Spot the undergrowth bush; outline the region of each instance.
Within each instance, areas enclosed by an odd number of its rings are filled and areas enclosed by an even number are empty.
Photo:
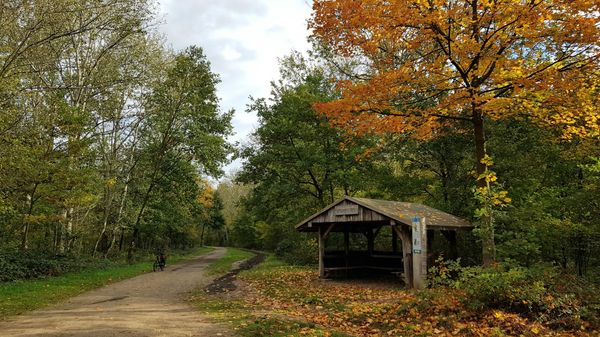
[[[59,275],[70,272],[74,272],[82,270],[86,268],[94,267],[98,268],[110,266],[115,263],[108,260],[98,259],[84,258],[72,256],[58,256],[41,253],[31,252],[2,252],[0,255],[0,282],[7,282],[19,280],[39,278]]]
[[[300,237],[302,238],[284,239],[279,243],[275,249],[275,255],[279,257],[286,262],[295,265],[308,265],[317,263],[318,253],[318,246],[315,239],[306,238]]]
[[[529,268],[507,265],[498,265],[492,268],[476,267],[461,267],[459,261],[437,261],[437,265],[430,269],[429,285],[435,288],[450,287],[458,290],[459,298],[463,305],[472,312],[480,313],[490,309],[499,309],[515,313],[560,327],[576,328],[580,326],[583,319],[597,326],[600,312],[599,298],[600,294],[594,285],[575,276],[562,274],[557,268],[550,266],[538,266]]]

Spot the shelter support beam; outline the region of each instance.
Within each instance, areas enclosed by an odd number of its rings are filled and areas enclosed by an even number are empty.
[[[326,239],[332,230],[334,228],[335,224],[330,224],[325,231],[323,235],[324,239]]]
[[[324,279],[325,275],[324,265],[325,243],[325,231],[323,226],[319,226],[318,238],[319,252],[319,277]]]
[[[392,249],[393,253],[397,253],[398,251],[398,244],[397,239],[398,241],[398,235],[396,231],[394,230],[392,230]]]
[[[398,226],[395,221],[391,221],[391,226],[393,231],[400,237],[401,241],[403,257],[403,270],[404,282],[408,288],[413,288],[413,278],[412,255],[412,244],[410,231],[407,226]]]
[[[366,233],[367,238],[368,250],[369,255],[372,255],[374,250],[374,240],[375,236],[372,229],[369,229]]]
[[[349,227],[346,225],[344,228],[344,249],[345,255],[344,253],[345,264],[346,270],[345,268],[346,277],[348,276],[349,258],[350,245],[349,244]]]

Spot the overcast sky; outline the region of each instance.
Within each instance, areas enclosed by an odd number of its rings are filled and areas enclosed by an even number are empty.
[[[267,97],[270,92],[270,81],[278,78],[278,66],[277,59],[289,54],[292,50],[304,51],[308,49],[306,23],[311,11],[311,0],[160,0],[160,30],[165,36],[168,44],[177,50],[193,45],[201,46],[211,63],[213,72],[218,73],[222,81],[218,88],[222,110],[236,109],[233,123],[236,134],[231,141],[244,141],[257,124],[257,117],[245,112],[250,97]],[[230,171],[240,167],[239,161],[228,166],[225,171]]]

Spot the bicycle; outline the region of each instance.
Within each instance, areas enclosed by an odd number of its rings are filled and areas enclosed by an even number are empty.
[[[163,253],[158,255],[156,255],[156,258],[153,265],[153,271],[155,272],[158,270],[163,271],[166,264],[166,259]]]

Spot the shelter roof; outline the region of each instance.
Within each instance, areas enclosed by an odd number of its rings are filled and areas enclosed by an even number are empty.
[[[385,218],[410,226],[412,222],[412,217],[418,217],[425,218],[427,227],[431,228],[456,230],[461,229],[470,229],[474,226],[469,222],[461,218],[434,208],[422,204],[385,200],[358,198],[346,196],[342,199],[335,202],[309,217],[297,225],[296,229],[300,231],[314,231],[313,224],[326,223],[351,222],[355,224],[366,222],[380,221]],[[348,212],[341,211],[336,212],[336,208],[341,209],[347,209],[348,205],[356,204],[360,208],[376,213],[377,217],[369,215],[368,219],[363,216],[367,212],[359,209],[355,215],[348,215]]]

